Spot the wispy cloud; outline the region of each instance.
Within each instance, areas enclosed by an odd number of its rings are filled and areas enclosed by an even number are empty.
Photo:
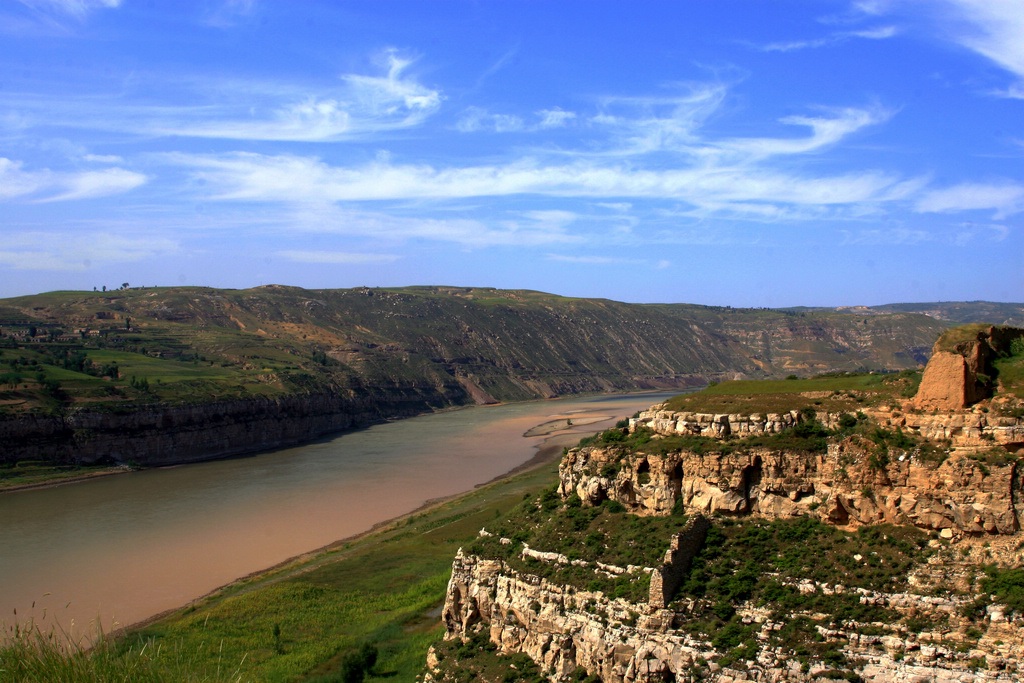
[[[846,137],[866,127],[883,123],[891,117],[892,113],[879,108],[869,109],[847,108],[836,110],[826,110],[832,116],[791,116],[780,119],[780,123],[809,128],[812,134],[804,138],[740,138],[728,139],[714,145],[710,149],[748,154],[758,157],[799,154],[819,151],[824,148],[836,144]]]
[[[986,57],[1015,76],[1018,80],[998,95],[1024,100],[1024,11],[1019,0],[944,0],[945,4],[951,8],[957,17],[956,25],[949,28],[954,41]]]
[[[504,133],[515,132],[532,132],[565,127],[577,117],[575,113],[557,108],[541,110],[535,113],[536,121],[528,123],[521,116],[508,114],[494,114],[481,107],[472,106],[467,108],[462,114],[456,124],[456,129],[465,133],[488,132]]]
[[[569,164],[548,164],[529,158],[502,165],[438,168],[428,165],[403,165],[381,162],[360,166],[336,167],[310,157],[256,155],[247,153],[218,156],[200,155],[174,155],[176,162],[190,167],[195,178],[202,181],[212,190],[211,198],[225,200],[358,202],[363,201],[421,199],[448,199],[526,194],[569,197],[672,199],[688,201],[760,201],[789,203],[830,204],[885,200],[903,179],[874,171],[831,176],[801,177],[777,170],[744,166],[700,167],[673,169],[641,169],[625,164],[580,161]]]
[[[1004,181],[995,183],[965,183],[941,189],[933,190],[925,193],[916,204],[916,210],[920,212],[931,212],[944,213],[974,210],[993,210],[995,219],[1001,219],[1024,211],[1024,184],[1011,181]]]
[[[558,128],[563,127],[576,118],[576,114],[570,111],[566,111],[559,108],[542,110],[537,113],[540,118],[538,125],[539,128],[544,129]]]
[[[204,24],[218,28],[229,28],[247,19],[253,15],[257,4],[256,0],[221,0],[207,8],[202,20]]]
[[[690,152],[701,139],[697,132],[710,116],[720,109],[729,89],[724,83],[683,83],[675,88],[682,91],[677,95],[645,97],[604,97],[600,102],[600,111],[586,120],[590,126],[610,136],[611,145],[604,144],[595,152],[600,155],[634,155],[668,150]]]
[[[121,5],[121,0],[18,0],[24,5],[38,12],[70,16],[80,19],[85,17],[94,10],[116,8]]]
[[[18,117],[10,123],[22,130],[52,126],[109,131],[132,136],[208,138],[230,140],[313,142],[338,142],[417,126],[439,109],[444,98],[440,91],[425,86],[408,73],[413,61],[394,50],[386,50],[379,58],[381,74],[342,74],[337,85],[316,87],[274,82],[235,81],[202,77],[164,79],[164,88],[180,101],[190,102],[189,106],[147,104],[146,96],[116,83],[117,93],[105,97],[94,92],[76,95],[72,86],[58,96],[18,96],[13,89],[5,96],[5,103]],[[138,78],[138,89],[144,92],[143,78]]]
[[[874,228],[855,231],[842,231],[842,245],[847,246],[874,246],[878,245],[901,246],[912,246],[934,241],[936,237],[928,231],[898,227],[889,229]]]
[[[818,48],[841,44],[851,39],[882,40],[892,38],[900,34],[900,29],[893,25],[882,25],[865,29],[833,32],[826,36],[812,39],[774,42],[759,46],[758,49],[767,52],[790,52],[800,50]]]
[[[166,256],[178,252],[180,247],[177,241],[162,236],[117,234],[109,232],[71,233],[30,231],[22,232],[16,231],[5,235],[0,252],[0,263],[16,270],[59,271],[83,271],[99,265],[140,261],[157,256]]]
[[[488,113],[485,109],[473,106],[466,109],[456,124],[456,129],[465,133],[472,133],[484,131],[501,133],[522,131],[526,129],[525,124],[521,118],[513,115],[497,114]]]
[[[57,172],[46,169],[35,171],[25,170],[21,162],[0,157],[0,200],[26,198],[43,202],[65,201],[100,197],[123,193],[145,184],[148,178],[140,173],[117,167],[94,171]]]
[[[28,36],[50,37],[71,35],[86,22],[91,14],[98,10],[118,8],[123,0],[17,0],[7,3],[10,8],[0,8],[0,34],[8,34],[21,38]]]
[[[293,250],[278,251],[278,255],[288,260],[301,263],[320,264],[358,265],[393,263],[401,258],[399,255],[391,254],[358,253],[354,252],[320,251]]]
[[[342,235],[347,237],[371,239],[375,248],[417,241],[442,242],[454,244],[467,249],[498,247],[533,247],[546,245],[575,244],[581,242],[581,237],[569,233],[566,229],[567,220],[555,218],[542,212],[533,215],[529,212],[504,219],[478,220],[471,218],[443,218],[407,217],[374,210],[358,209],[321,202],[306,202],[291,205],[274,213],[268,222],[276,234],[299,233]]]

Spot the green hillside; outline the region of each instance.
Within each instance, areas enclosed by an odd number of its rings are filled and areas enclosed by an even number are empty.
[[[947,324],[916,313],[864,314],[827,310],[797,311],[711,307],[681,304],[636,305],[605,300],[568,298],[532,291],[439,287],[385,289],[307,290],[277,285],[245,290],[220,290],[200,287],[136,288],[105,292],[55,292],[0,301],[0,411],[52,411],[73,406],[113,408],[152,402],[182,403],[253,396],[279,396],[320,389],[361,396],[383,387],[457,387],[466,403],[525,399],[585,391],[621,390],[697,384],[723,376],[753,378],[863,369],[899,370],[924,362],[932,341]]]

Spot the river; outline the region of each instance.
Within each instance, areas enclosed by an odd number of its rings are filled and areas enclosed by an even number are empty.
[[[466,491],[527,462],[550,434],[524,435],[530,429],[557,418],[571,418],[582,437],[665,398],[665,394],[635,394],[532,402],[454,410],[379,425],[310,444],[244,458],[133,472],[48,488],[0,494],[0,623],[56,625],[75,638],[91,638],[100,627],[106,632],[182,605],[240,577],[364,531],[378,523],[412,511],[428,501]]]

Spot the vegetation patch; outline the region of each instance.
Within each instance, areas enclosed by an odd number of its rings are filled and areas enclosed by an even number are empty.
[[[591,591],[601,591],[610,598],[623,598],[633,602],[646,602],[649,595],[649,575],[641,571],[612,576],[596,570],[596,563],[619,566],[657,567],[661,565],[672,534],[680,532],[686,520],[682,516],[659,517],[640,517],[626,513],[623,505],[608,500],[599,506],[582,506],[578,497],[573,496],[563,505],[554,488],[548,488],[541,495],[525,500],[504,519],[487,525],[487,530],[494,535],[481,537],[465,548],[468,553],[486,558],[504,560],[515,570],[543,577],[555,582]],[[524,543],[532,549],[564,555],[569,560],[584,560],[589,566],[574,566],[520,556]],[[512,544],[502,544],[501,537],[510,539]]]
[[[752,658],[761,646],[758,636],[761,625],[746,622],[737,611],[744,605],[767,607],[777,627],[768,631],[769,645],[779,647],[806,666],[820,661],[835,670],[852,674],[855,667],[842,652],[843,641],[823,637],[822,630],[848,627],[859,633],[885,633],[898,619],[898,614],[884,607],[862,603],[856,589],[891,592],[905,589],[908,574],[931,554],[925,533],[913,528],[883,525],[846,532],[807,517],[774,521],[752,518],[740,520],[718,519],[709,531],[705,545],[695,559],[688,578],[672,606],[685,611],[681,626],[693,635],[709,640],[724,656],[718,664],[736,666]]]
[[[921,374],[920,370],[907,370],[897,373],[829,373],[806,379],[728,381],[712,385],[700,391],[675,397],[666,402],[666,409],[670,411],[721,414],[757,414],[779,413],[810,408],[823,412],[855,412],[863,407],[880,405],[914,395],[920,382]]]
[[[352,660],[367,644],[379,652],[373,667],[361,669],[366,681],[413,681],[422,670],[429,646],[444,633],[438,618],[456,549],[472,542],[481,527],[503,517],[527,497],[532,499],[556,476],[554,464],[488,486],[312,558],[240,582],[147,627],[104,641],[103,647],[87,652],[67,652],[51,645],[41,653],[44,665],[33,664],[28,647],[36,647],[37,635],[0,647],[0,681],[137,681],[195,682],[245,681],[344,681]]]

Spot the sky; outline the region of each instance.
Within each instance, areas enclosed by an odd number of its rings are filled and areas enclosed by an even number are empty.
[[[0,297],[66,289],[193,285],[234,288],[281,284],[312,288],[442,285],[532,289],[570,296],[752,307],[833,306],[960,300],[1024,302],[1024,0],[643,0],[300,0],[0,0]]]

